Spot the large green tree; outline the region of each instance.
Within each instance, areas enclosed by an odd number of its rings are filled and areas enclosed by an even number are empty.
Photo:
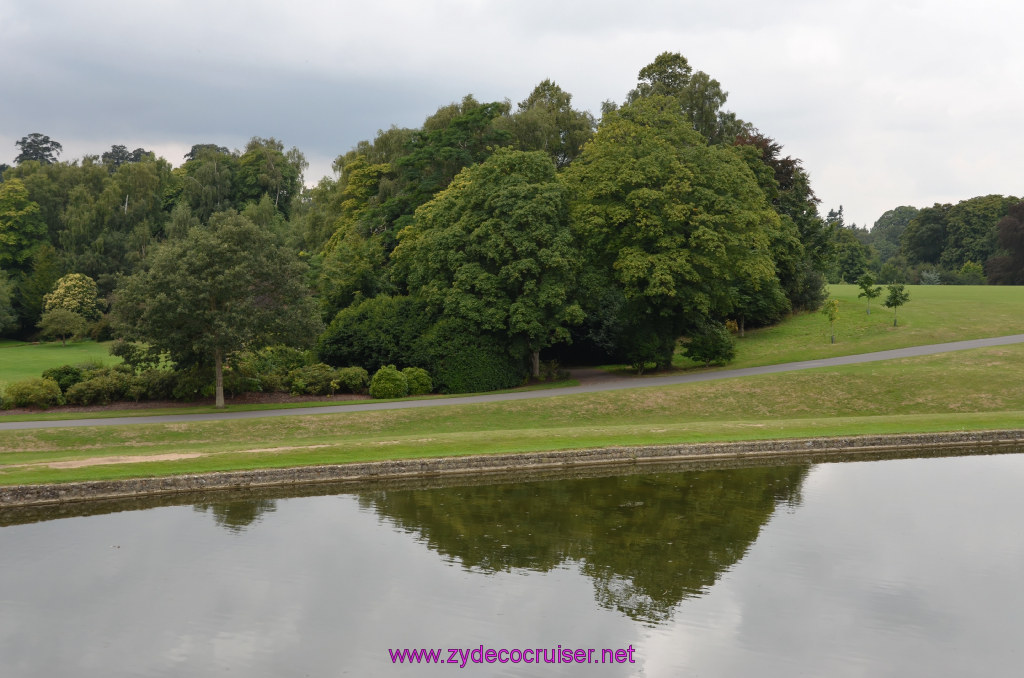
[[[29,194],[23,182],[19,179],[13,178],[0,182],[0,268],[8,270],[24,270],[29,266],[33,250],[45,240],[46,228],[40,214],[39,205],[30,199]]]
[[[18,323],[16,313],[13,306],[14,290],[14,285],[8,278],[6,273],[0,269],[0,336],[7,332],[16,328]]]
[[[147,343],[154,352],[165,352],[178,366],[214,365],[217,407],[224,407],[223,364],[235,352],[273,344],[310,345],[321,327],[312,301],[303,282],[303,267],[296,257],[277,242],[273,234],[232,211],[213,214],[208,224],[192,228],[183,238],[167,241],[153,250],[145,268],[126,279],[117,292],[114,310],[128,337]]]
[[[534,376],[539,376],[539,353],[544,347],[569,340],[569,326],[581,322],[583,313],[573,296],[580,260],[567,224],[567,194],[550,158],[543,151],[526,152],[500,149],[480,164],[464,169],[446,189],[417,211],[414,224],[400,232],[394,259],[410,290],[446,316],[466,320],[481,332],[502,335],[511,345],[522,344],[531,354]]]
[[[990,257],[986,263],[986,268],[989,282],[996,284],[1008,284],[1017,285],[1024,284],[1024,202],[1020,202],[1010,208],[1008,214],[999,221],[998,228],[999,243],[1006,253]]]
[[[519,150],[540,150],[548,154],[560,169],[566,167],[578,156],[586,142],[592,137],[596,124],[590,112],[573,110],[571,103],[573,97],[551,80],[546,79],[537,85],[527,98],[520,102],[515,113],[502,120],[502,125],[510,131]]]
[[[708,317],[726,318],[737,302],[735,291],[741,280],[757,290],[775,280],[774,264],[769,253],[769,229],[778,228],[779,216],[771,209],[745,161],[731,148],[710,145],[694,130],[674,99],[651,95],[605,115],[594,138],[564,174],[572,192],[571,226],[593,273],[589,279],[599,288],[604,282],[619,290],[624,300],[623,312],[629,330],[622,340],[635,343],[654,361],[665,366],[670,362],[676,339],[684,328],[696,328]],[[586,289],[585,298],[598,300],[606,296],[598,289]],[[588,314],[601,312],[588,304]]]
[[[749,129],[749,125],[736,117],[734,113],[722,110],[728,96],[719,82],[702,71],[694,72],[687,59],[679,53],[665,52],[639,71],[637,87],[627,94],[627,104],[642,98],[652,96],[669,96],[674,98],[695,130],[712,143],[732,144],[737,137]]]
[[[44,311],[63,309],[77,314],[87,320],[95,320],[99,318],[101,312],[96,281],[87,276],[79,273],[71,273],[59,279],[52,290],[43,299]]]
[[[31,133],[14,143],[19,149],[19,153],[15,160],[16,165],[28,161],[37,161],[44,164],[50,164],[55,163],[62,150],[62,145],[46,135],[39,133]]]

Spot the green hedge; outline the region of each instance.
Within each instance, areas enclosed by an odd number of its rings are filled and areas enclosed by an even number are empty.
[[[59,385],[55,380],[47,378],[31,378],[7,384],[3,400],[3,407],[7,409],[22,407],[46,408],[64,404],[64,399]]]

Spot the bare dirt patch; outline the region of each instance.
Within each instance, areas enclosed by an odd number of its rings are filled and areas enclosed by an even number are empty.
[[[203,455],[200,453],[167,453],[169,454],[151,455],[121,456],[98,457],[62,462],[51,462],[31,465],[44,465],[56,469],[70,469],[101,465],[147,462],[172,461],[195,458]]]

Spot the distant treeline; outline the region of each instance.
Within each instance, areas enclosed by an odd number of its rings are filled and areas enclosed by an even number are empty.
[[[905,205],[885,212],[870,229],[843,225],[842,210],[830,212],[826,219],[834,224],[838,235],[836,249],[836,266],[830,273],[830,282],[854,282],[864,271],[871,271],[880,283],[905,282],[915,284],[991,284],[1024,285],[1024,202],[1013,196],[989,195],[968,199],[955,204],[938,204],[920,209]]]

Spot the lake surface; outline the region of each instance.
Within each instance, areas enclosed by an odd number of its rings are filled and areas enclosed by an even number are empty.
[[[1004,454],[690,471],[500,482],[478,478],[458,487],[376,488],[317,496],[215,495],[195,503],[126,510],[124,505],[90,505],[77,509],[99,514],[57,518],[41,511],[0,513],[0,650],[0,676],[420,676],[1016,676],[1024,662],[1024,454]],[[577,649],[610,650],[608,664],[525,663],[525,657],[561,658]],[[442,664],[394,665],[390,650],[440,648]],[[486,662],[487,649],[506,651],[506,661]]]

